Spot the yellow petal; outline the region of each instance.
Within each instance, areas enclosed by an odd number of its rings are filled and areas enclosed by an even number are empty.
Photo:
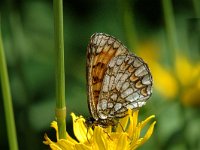
[[[139,123],[138,122],[137,128],[135,132],[135,138],[138,139],[140,138],[140,135],[141,131],[146,124],[153,118],[155,118],[155,115],[152,115],[143,121]],[[150,125],[150,127],[151,127],[151,126]]]
[[[155,115],[152,115],[146,119],[145,120],[141,122],[141,128],[143,128],[151,119],[155,118]]]
[[[92,150],[92,148],[84,144],[80,143],[79,144],[75,144],[74,150]]]
[[[60,138],[58,136],[58,128],[57,123],[58,122],[54,121],[51,123],[51,127],[55,129],[56,131],[56,139]]]
[[[154,121],[150,126],[144,137],[143,142],[143,143],[147,141],[151,136],[153,132],[155,124],[156,124],[156,121]]]
[[[150,126],[145,135],[144,138],[140,138],[137,143],[137,144],[133,146],[134,148],[135,149],[144,144],[151,136],[153,132],[155,124],[156,124],[156,121],[154,121]]]
[[[106,129],[107,134],[108,133],[111,133],[112,131],[112,126],[108,126]]]
[[[129,115],[127,115],[127,116],[119,120],[119,121],[116,128],[116,132],[124,132],[126,129],[129,119]]]
[[[74,148],[74,143],[71,143],[70,141],[63,139],[59,140],[58,140],[56,144],[58,146],[60,146],[58,147],[62,149],[63,150],[67,150],[65,149],[69,150],[73,150]]]
[[[63,150],[56,145],[56,144],[50,144],[50,148],[53,150]]]
[[[74,144],[79,143],[75,140],[66,132],[66,139],[72,143]]]
[[[93,135],[95,147],[98,149],[96,150],[106,150],[106,147],[104,134],[105,134],[102,128],[98,126],[96,126],[94,130],[94,134]]]
[[[84,125],[85,119],[82,117],[78,117],[74,115],[76,114],[72,113],[71,114],[73,121],[73,128],[74,134],[78,140],[79,142],[83,143],[88,142],[88,139],[90,139],[93,131],[89,128],[86,128],[85,123]]]
[[[132,142],[130,146],[130,150],[134,150],[140,146],[142,144],[140,144],[142,140],[142,138],[138,139],[136,141]]]
[[[59,150],[64,149],[73,150],[73,145],[75,145],[71,142],[66,140],[61,139],[63,140],[59,140],[56,142],[51,141],[45,133],[44,137],[46,141],[43,141],[43,143],[50,146],[51,148],[51,149],[55,150]]]
[[[129,148],[129,142],[128,137],[126,133],[122,133],[120,137],[119,138],[118,143],[116,145],[116,150],[128,150]]]
[[[134,111],[128,110],[129,112],[128,111],[130,118],[129,117],[130,122],[129,125],[127,129],[127,133],[128,133],[130,137],[132,137],[134,132],[136,129],[137,124],[138,120],[138,113],[139,111],[138,110]]]
[[[138,123],[138,124],[135,131],[134,132],[134,137],[136,140],[139,139],[142,128],[141,127],[141,123]]]
[[[132,114],[133,122],[133,127],[136,127],[138,122],[138,116],[139,110],[136,110],[132,112],[132,111],[129,112],[134,114]]]
[[[45,141],[42,142],[47,145],[48,145],[52,143],[53,143],[48,137],[46,133],[45,133],[44,137]]]
[[[45,140],[44,143],[50,146],[51,149],[56,150],[65,150],[63,149],[72,150],[115,150],[126,149],[124,150],[134,149],[141,145],[149,139],[153,132],[154,126],[156,122],[153,122],[150,126],[145,135],[144,138],[140,138],[140,133],[142,129],[151,119],[155,117],[154,115],[153,115],[149,117],[145,120],[140,123],[140,121],[138,124],[138,109],[137,111],[133,111],[129,110],[128,112],[128,116],[122,119],[120,119],[121,126],[118,124],[116,131],[118,132],[113,132],[111,126],[107,128],[103,128],[99,126],[95,126],[94,131],[90,128],[89,130],[85,125],[85,119],[82,117],[77,117],[73,112],[71,115],[73,119],[73,125],[74,133],[77,138],[79,141],[79,143],[68,135],[67,131],[66,133],[67,135],[67,139],[63,139],[59,140],[56,142],[51,141],[45,133],[45,137],[44,135]],[[51,126],[57,130],[57,123],[53,121]],[[121,127],[122,126],[123,126],[125,130],[127,127],[127,132],[121,132],[123,131]],[[87,138],[87,133],[90,137],[91,138]]]

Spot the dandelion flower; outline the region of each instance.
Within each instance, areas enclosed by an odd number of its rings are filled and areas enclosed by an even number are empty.
[[[75,135],[77,140],[76,140],[69,136],[69,135],[66,131],[67,138],[65,139],[58,139],[58,131],[57,122],[53,121],[51,125],[56,131],[57,135],[57,142],[55,142],[51,141],[45,133],[44,139],[45,138],[44,144],[49,145],[51,149],[56,150],[65,150],[63,149],[72,150],[94,150],[92,149],[99,150],[131,150],[136,149],[140,146],[144,144],[151,136],[153,132],[156,121],[153,122],[149,127],[144,136],[145,137],[141,137],[141,132],[144,127],[151,120],[156,117],[153,115],[141,122],[138,122],[138,110],[133,112],[129,109],[128,115],[125,117],[119,120],[119,123],[115,126],[117,127],[112,127],[110,126],[106,128],[103,128],[99,126],[95,126],[94,129],[90,128],[88,128],[85,124],[85,120],[82,116],[78,117],[73,113],[71,114],[73,121],[73,125],[74,135]]]

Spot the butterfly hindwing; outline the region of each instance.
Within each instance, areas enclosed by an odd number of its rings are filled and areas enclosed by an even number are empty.
[[[146,63],[140,58],[134,55],[134,54],[129,53],[125,55],[120,55],[115,57],[109,62],[107,71],[106,72],[104,77],[102,86],[98,103],[97,107],[97,111],[100,118],[105,119],[111,119],[120,117],[124,117],[127,113],[128,108],[132,109],[136,109],[145,105],[147,99],[150,97],[151,93],[152,81],[152,77],[149,71],[149,69]]]

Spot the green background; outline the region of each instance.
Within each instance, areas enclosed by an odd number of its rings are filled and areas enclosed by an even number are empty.
[[[55,139],[55,131],[49,127],[54,118],[55,102],[55,62],[54,39],[53,12],[53,2],[48,0],[0,0],[0,6],[1,22],[4,46],[6,54],[7,61],[12,94],[19,148],[28,150],[39,149],[49,149],[42,143],[44,134],[47,133],[51,139]],[[77,115],[82,115],[89,118],[89,110],[87,106],[86,79],[86,49],[90,36],[96,32],[103,32],[114,36],[122,41],[131,51],[135,46],[129,42],[128,34],[136,34],[131,29],[135,27],[139,43],[143,41],[151,41],[151,39],[161,39],[165,42],[161,43],[157,40],[163,52],[159,57],[161,58],[160,64],[165,64],[169,70],[172,66],[170,60],[173,60],[173,52],[167,48],[168,42],[165,34],[166,32],[162,3],[160,0],[136,0],[132,1],[114,0],[82,0],[78,1],[70,0],[64,0],[63,8],[64,16],[65,61],[65,66],[67,117],[67,131],[72,135],[72,125],[70,113],[73,112]],[[140,110],[140,121],[155,113],[157,123],[153,134],[149,141],[139,149],[151,149],[158,150],[162,149],[171,150],[195,150],[200,149],[200,113],[199,109],[200,99],[200,93],[195,96],[198,103],[191,106],[183,106],[179,96],[175,96],[169,100],[161,94],[155,89],[152,96],[145,107]],[[173,0],[173,7],[179,42],[178,42],[181,47],[180,54],[185,49],[184,53],[194,61],[191,63],[199,63],[200,45],[200,36],[199,27],[196,22],[200,22],[198,17],[196,17],[192,2],[189,0]],[[8,149],[8,145],[2,95],[0,91],[0,149]],[[127,12],[134,21],[128,20],[131,28],[127,27],[124,20],[125,19],[124,12]],[[186,38],[189,48],[186,48],[185,40]],[[141,51],[139,49],[133,51]],[[194,88],[191,85],[190,89]]]

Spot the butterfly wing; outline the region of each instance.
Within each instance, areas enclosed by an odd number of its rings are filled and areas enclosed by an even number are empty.
[[[112,120],[113,118],[117,118],[124,117],[127,113],[128,108],[132,109],[136,109],[141,107],[145,104],[147,99],[151,96],[152,90],[152,77],[149,69],[146,63],[140,58],[131,53],[126,53],[113,57],[108,64],[107,69],[104,76],[100,94],[97,106],[97,114],[100,119],[105,119]]]
[[[87,49],[87,73],[88,103],[90,111],[90,112],[94,119],[98,119],[97,108],[97,106],[102,85],[104,76],[105,76],[105,72],[107,71],[107,67],[109,63],[112,58],[118,56],[118,55],[127,54],[128,52],[127,48],[119,41],[113,37],[109,35],[101,33],[96,33],[91,36],[90,42]]]

